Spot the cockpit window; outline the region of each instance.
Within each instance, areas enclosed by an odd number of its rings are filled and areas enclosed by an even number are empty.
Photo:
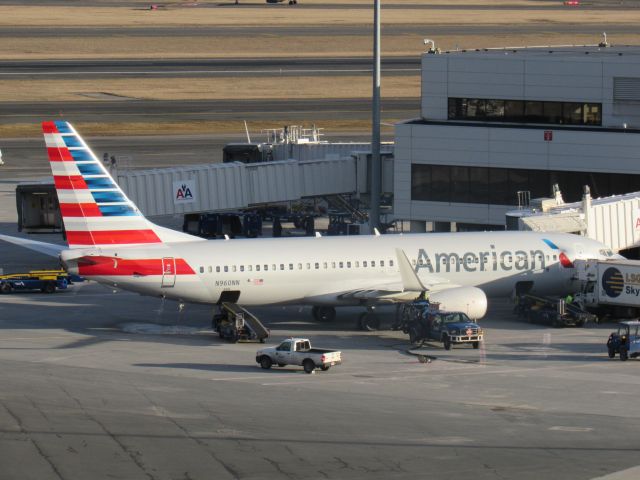
[[[598,252],[603,256],[607,257],[611,257],[615,255],[614,254],[612,250],[608,249],[602,249]]]

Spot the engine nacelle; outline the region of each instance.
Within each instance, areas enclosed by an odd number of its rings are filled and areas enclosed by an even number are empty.
[[[466,313],[471,319],[476,320],[481,318],[486,314],[487,308],[487,298],[484,292],[480,289],[476,287],[457,287],[431,293],[428,296],[429,302],[439,303],[439,309],[445,311],[457,311]]]

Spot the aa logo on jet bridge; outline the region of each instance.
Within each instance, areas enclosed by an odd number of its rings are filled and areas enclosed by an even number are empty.
[[[177,180],[173,181],[173,198],[174,204],[194,203],[196,200],[196,187],[194,178],[187,180]]]

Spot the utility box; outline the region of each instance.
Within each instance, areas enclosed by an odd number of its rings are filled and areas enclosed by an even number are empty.
[[[54,233],[63,231],[63,227],[57,195],[53,184],[46,184],[19,184],[16,188],[16,205],[18,217],[18,230],[28,233]]]

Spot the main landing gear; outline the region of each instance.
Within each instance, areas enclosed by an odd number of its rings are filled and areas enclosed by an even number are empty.
[[[380,327],[380,319],[375,310],[375,306],[368,306],[366,311],[359,315],[356,327],[357,329],[365,331],[377,331]],[[311,312],[314,320],[324,323],[334,322],[336,316],[336,308],[329,306],[313,306]]]
[[[380,327],[380,319],[375,311],[375,307],[369,305],[366,312],[364,312],[358,317],[357,328],[364,331],[377,331]]]
[[[334,321],[336,317],[336,311],[334,307],[326,306],[313,306],[312,309],[312,315],[315,320],[321,322],[326,323]]]

